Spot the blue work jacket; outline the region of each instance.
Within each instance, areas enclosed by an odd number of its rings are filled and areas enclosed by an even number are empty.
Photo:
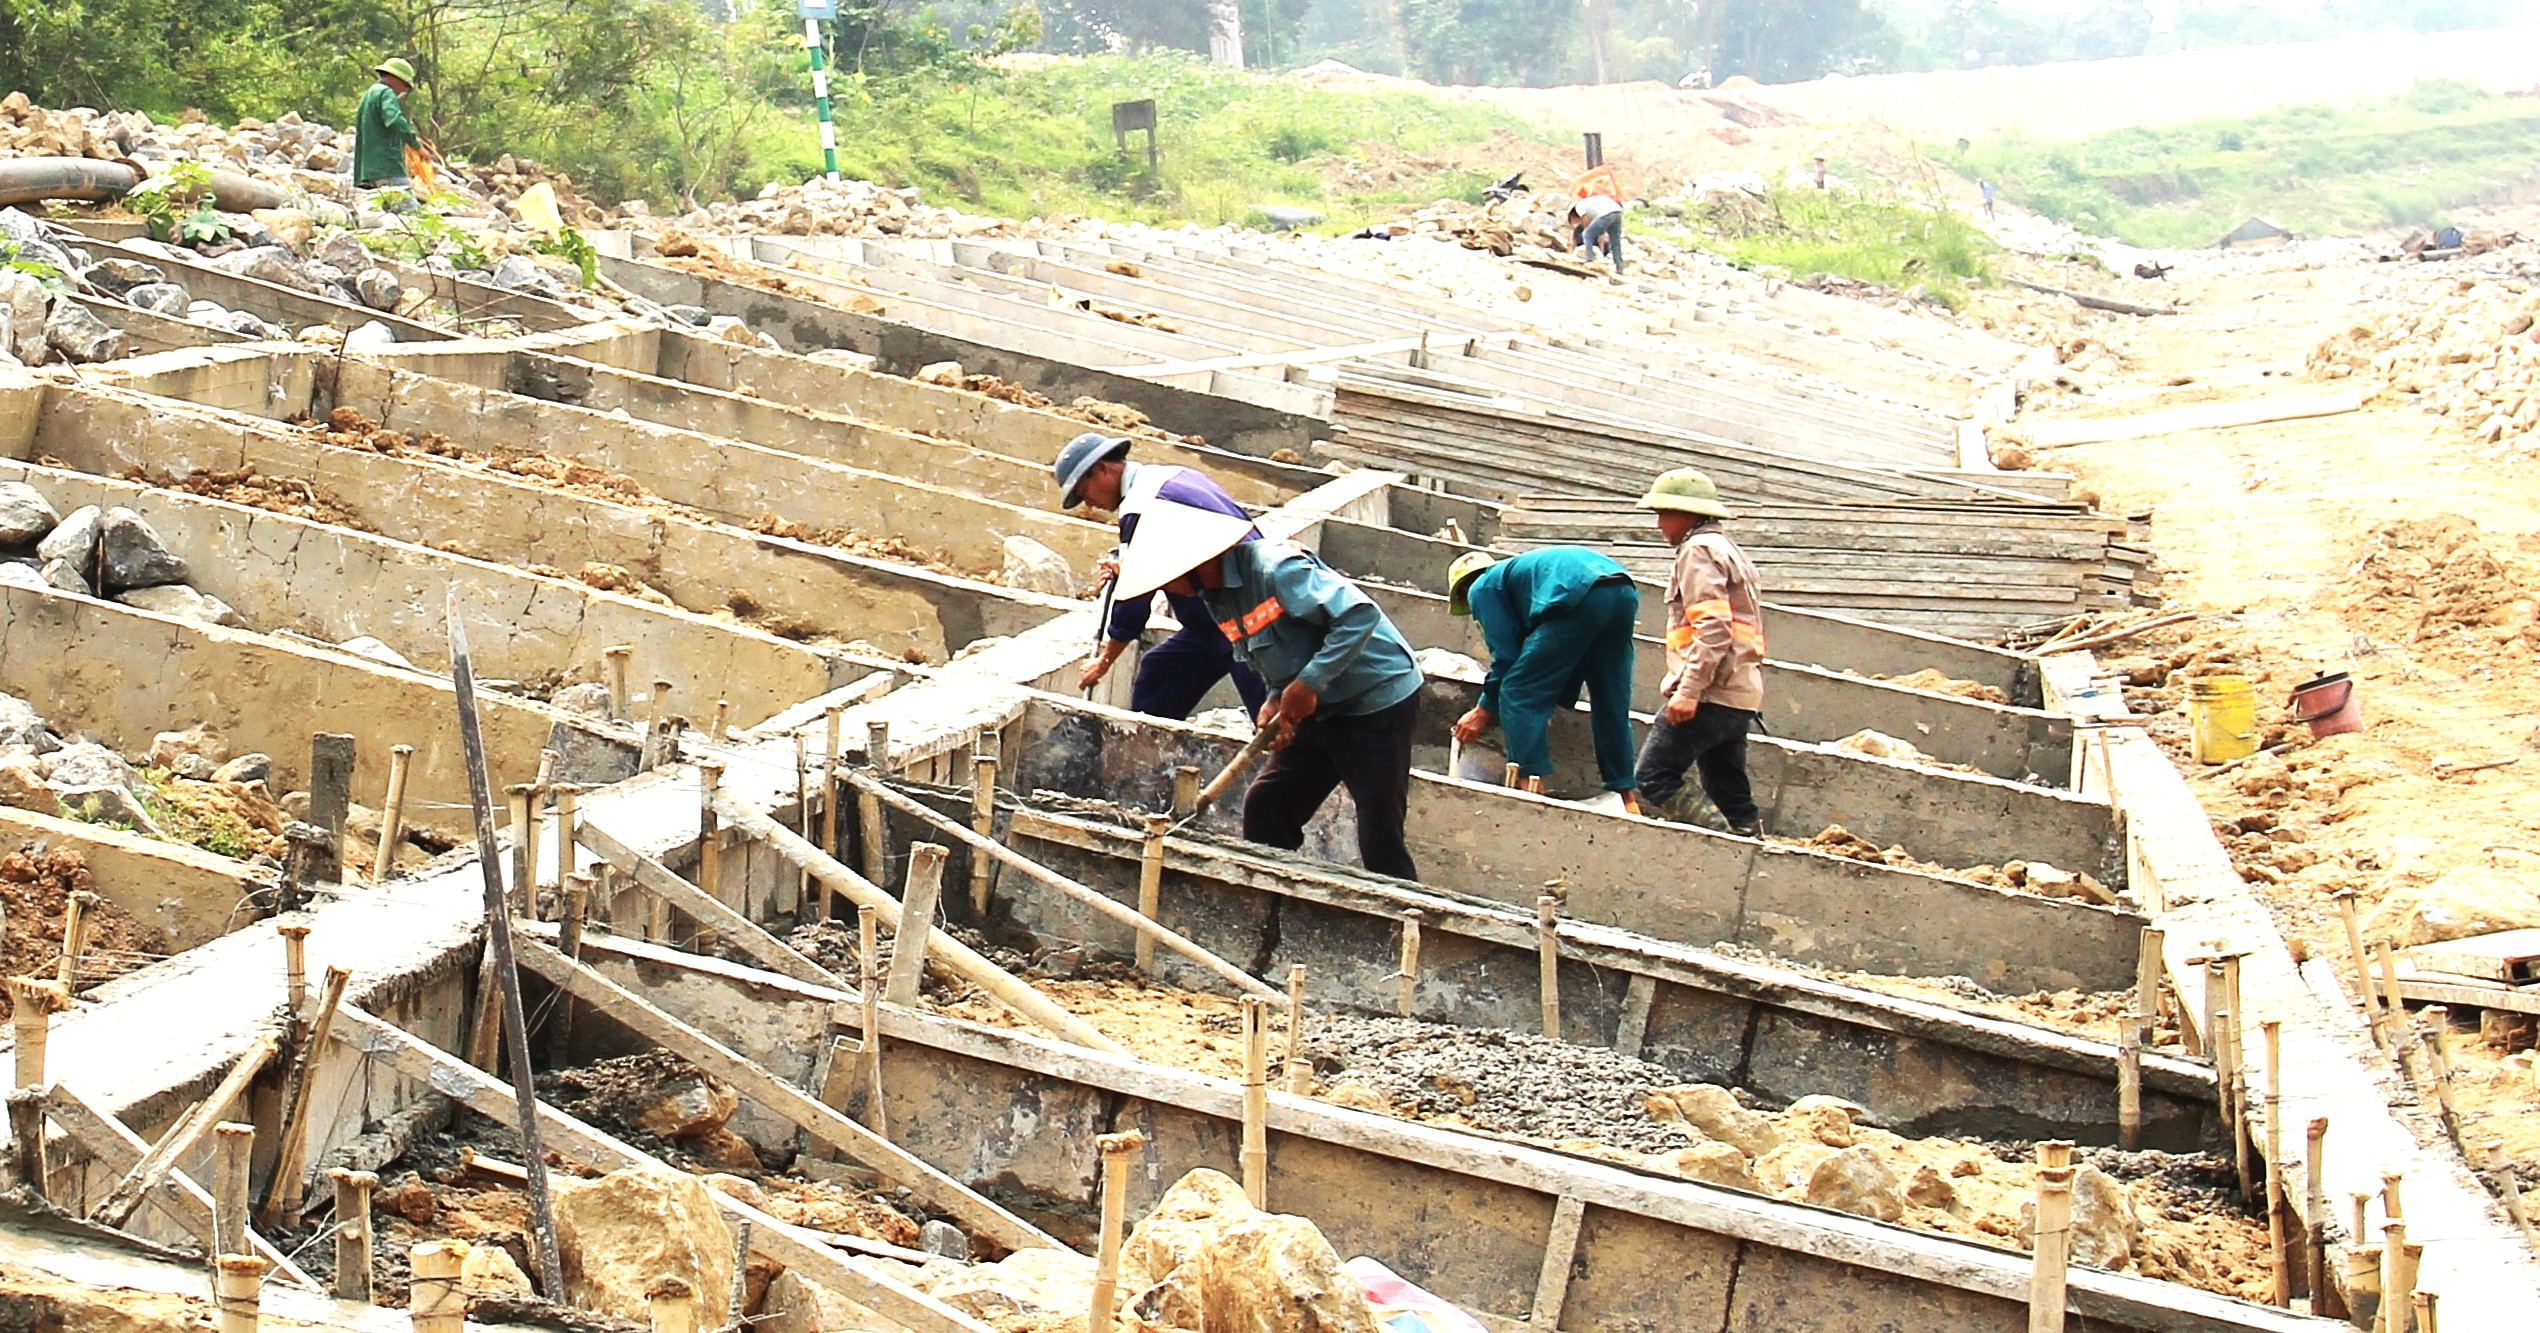
[[[1530,631],[1552,614],[1576,604],[1591,588],[1610,579],[1628,578],[1628,571],[1613,559],[1582,546],[1556,546],[1530,550],[1492,565],[1466,583],[1466,601],[1492,658],[1479,699],[1481,709],[1499,712],[1499,685],[1520,659]]]
[[[1320,696],[1318,712],[1339,716],[1366,715],[1391,707],[1416,694],[1423,680],[1409,643],[1367,594],[1300,547],[1282,540],[1240,543],[1220,556],[1226,586],[1204,590],[1206,605],[1239,658],[1258,673],[1274,693],[1300,679]]]

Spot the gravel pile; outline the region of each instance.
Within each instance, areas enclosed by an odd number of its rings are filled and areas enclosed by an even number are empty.
[[[1300,1049],[1327,1087],[1355,1084],[1370,1089],[1392,1105],[1427,1118],[1454,1116],[1486,1132],[1549,1142],[1584,1138],[1643,1152],[1663,1152],[1684,1145],[1683,1134],[1651,1119],[1644,1105],[1649,1093],[1684,1082],[1665,1068],[1603,1048],[1566,1043],[1531,1034],[1436,1025],[1413,1020],[1334,1016],[1319,1017],[1309,1024]]]

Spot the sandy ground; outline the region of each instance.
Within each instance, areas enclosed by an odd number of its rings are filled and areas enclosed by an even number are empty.
[[[2540,472],[2472,442],[2460,426],[2380,396],[2364,410],[2336,416],[2051,450],[2040,464],[2076,471],[2114,510],[2151,512],[2169,605],[2205,613],[2193,627],[2102,651],[2103,664],[2128,674],[2130,702],[2180,761],[2234,859],[2296,946],[2342,960],[2347,953],[2330,894],[2351,887],[2366,915],[2395,895],[2413,895],[2447,874],[2487,874],[2525,889],[2491,896],[2494,909],[2512,913],[2540,869],[2540,677],[2527,631],[2540,585]],[[2335,386],[2304,376],[2308,349],[2368,310],[2361,291],[2388,269],[2356,262],[2310,265],[2283,251],[2271,256],[2189,256],[2169,283],[2181,313],[2164,318],[2081,317],[2093,369],[2030,405],[2040,415],[2117,415],[2136,406],[2318,393]],[[2214,774],[2187,759],[2182,676],[2230,670],[2256,682],[2264,738],[2289,750]],[[2468,1113],[2472,1138],[2503,1138],[2530,1182],[2540,1164],[2540,1098],[2527,1079],[2480,1081]],[[2314,744],[2285,714],[2290,689],[2318,672],[2354,674],[2366,730]],[[2473,1071],[2503,1056],[2470,1034],[2453,1042]]]

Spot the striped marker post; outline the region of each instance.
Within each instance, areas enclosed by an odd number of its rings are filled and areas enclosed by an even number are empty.
[[[798,0],[798,9],[803,18],[805,36],[818,112],[819,134],[824,156],[826,180],[834,183],[840,179],[829,77],[820,24],[822,18],[836,16],[835,0]]]

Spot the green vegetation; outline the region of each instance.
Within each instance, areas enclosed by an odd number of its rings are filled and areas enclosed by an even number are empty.
[[[2530,178],[2540,157],[2540,100],[2487,93],[2463,81],[2423,81],[2403,95],[2345,106],[2294,107],[2243,120],[2201,122],[2160,130],[2128,130],[2061,145],[2013,139],[1935,155],[1970,176],[1994,180],[2006,199],[2079,228],[2145,246],[2206,247],[2253,213],[2305,234],[2351,234],[2387,228],[2432,226],[2444,220],[2444,210],[2473,203]]]
[[[210,169],[197,161],[181,160],[171,164],[167,171],[127,193],[123,204],[142,219],[150,237],[161,242],[212,243],[228,238],[230,232],[213,203]]]
[[[1645,231],[1729,257],[1742,265],[1778,269],[1796,278],[1826,274],[1924,294],[1954,308],[1963,302],[1970,282],[1989,281],[1991,245],[1970,220],[1942,205],[1919,202],[1887,192],[1785,188],[1771,190],[1761,203],[1713,205],[1675,220],[1657,219],[1633,224]]]

